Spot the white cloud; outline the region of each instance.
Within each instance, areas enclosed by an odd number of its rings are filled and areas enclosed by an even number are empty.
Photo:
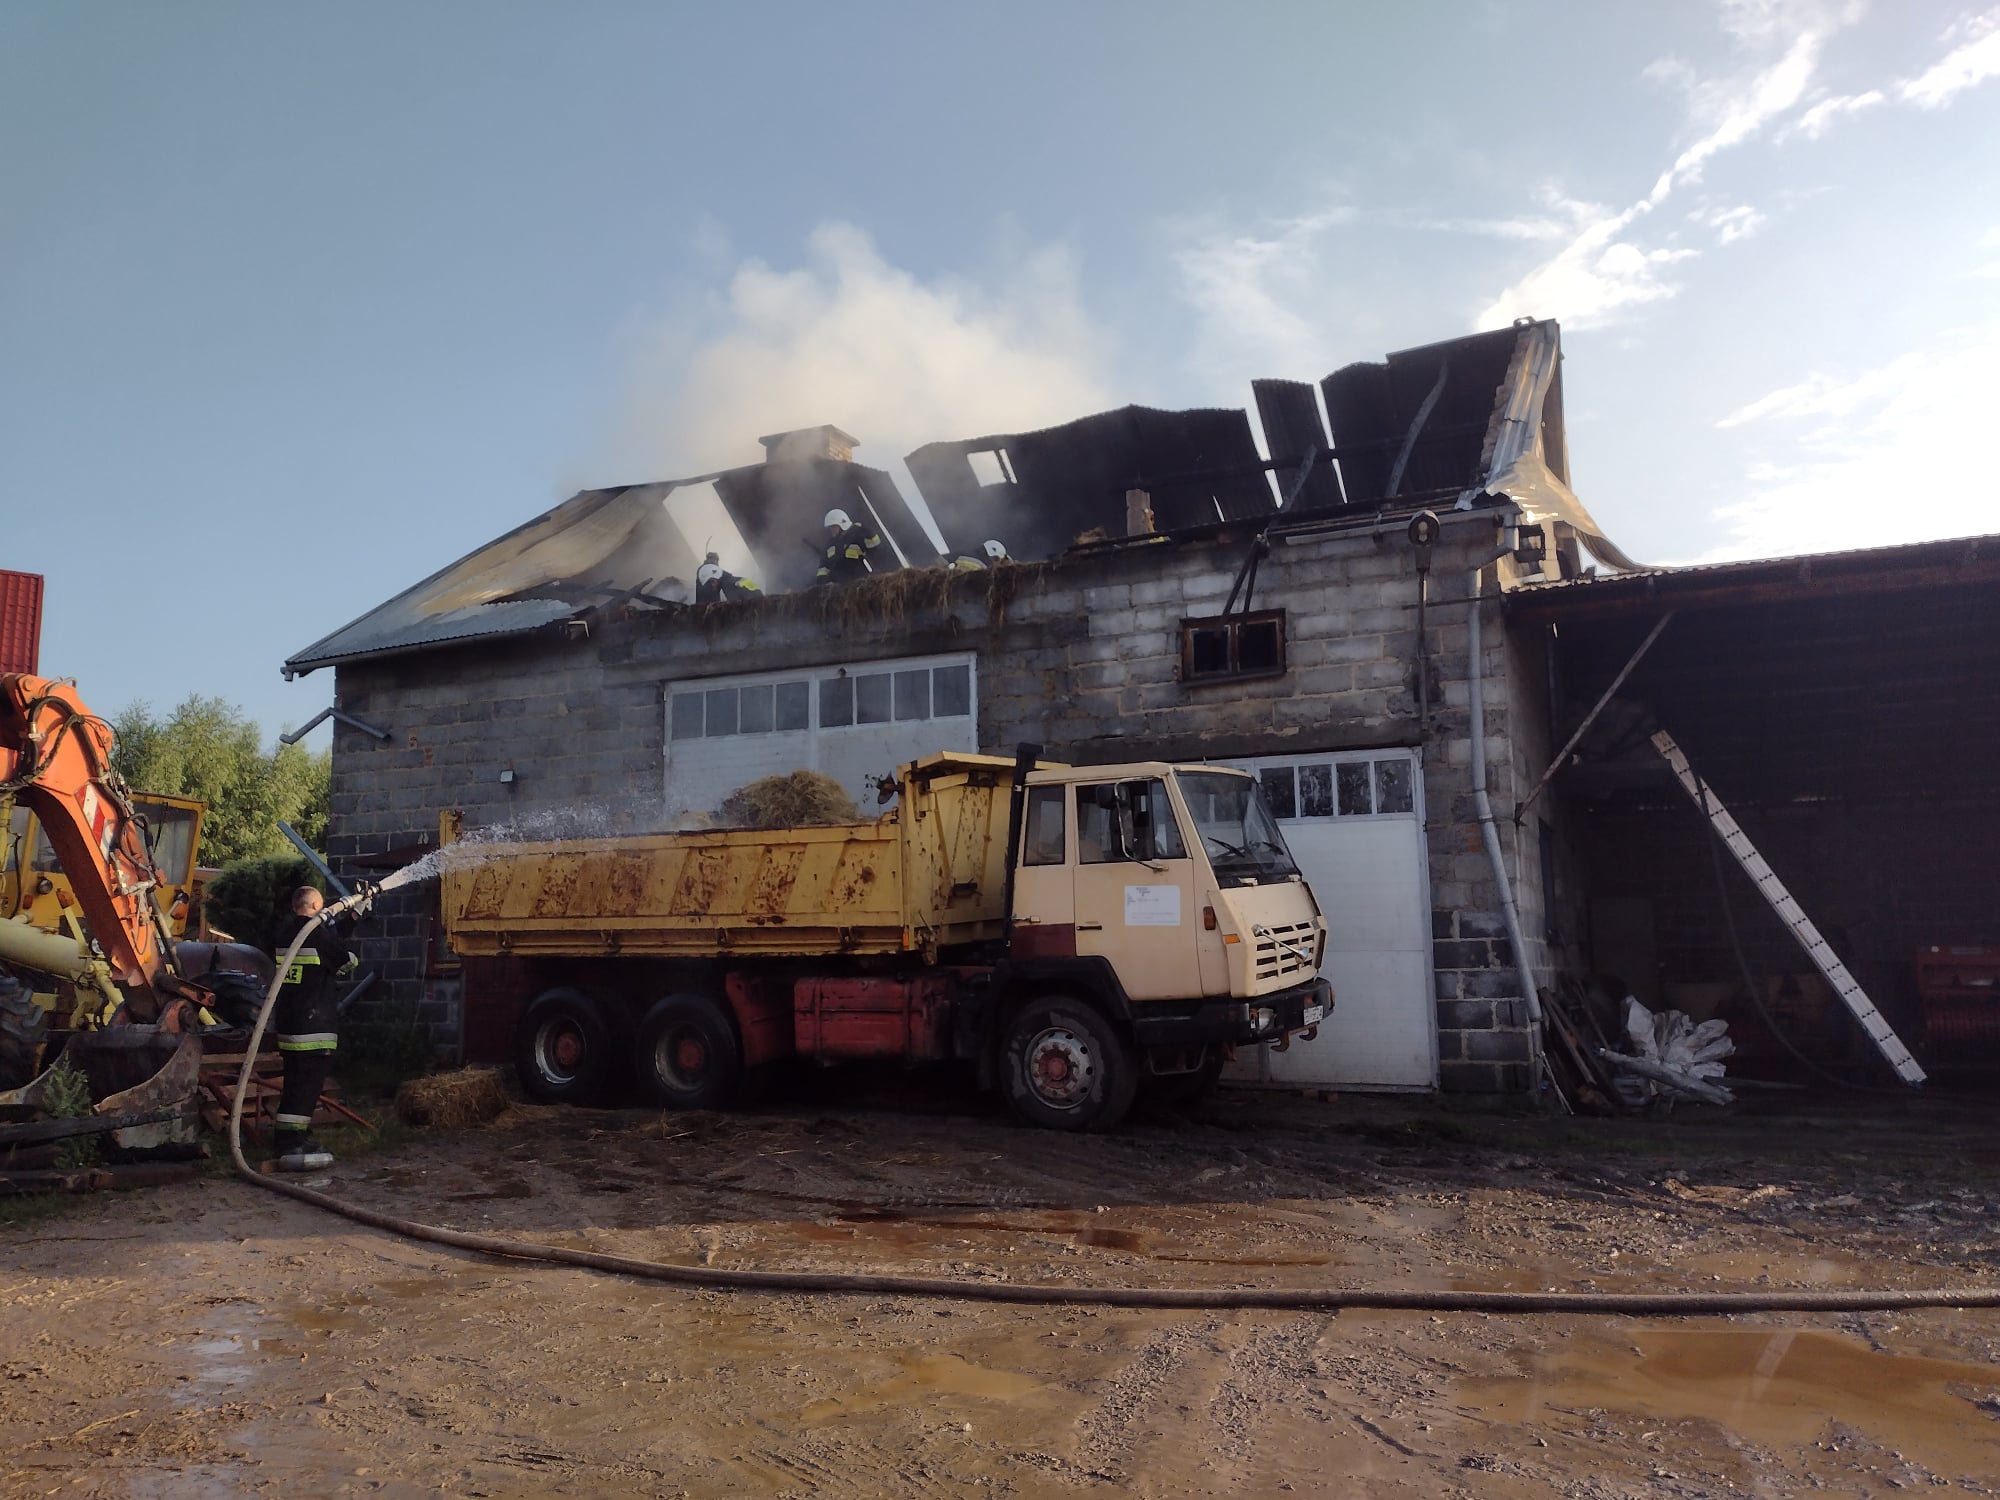
[[[1661,60],[1647,69],[1648,77],[1680,85],[1688,95],[1691,126],[1700,133],[1659,173],[1645,196],[1622,210],[1579,213],[1571,242],[1514,282],[1476,314],[1474,327],[1493,327],[1523,315],[1559,318],[1572,328],[1603,325],[1629,309],[1673,297],[1679,289],[1664,269],[1697,253],[1670,245],[1647,247],[1633,231],[1677,190],[1699,181],[1712,158],[1755,137],[1806,97],[1826,39],[1857,16],[1857,6],[1816,4],[1806,0],[1731,0],[1722,7],[1723,25],[1740,45],[1760,51],[1783,45],[1776,59],[1725,77],[1704,80],[1681,60]],[[1716,224],[1719,245],[1747,236],[1762,221],[1747,207],[1726,224]]]
[[[832,422],[858,437],[860,461],[894,469],[903,453],[926,441],[1048,425],[1112,404],[1099,372],[1107,342],[1081,310],[1072,264],[1060,249],[1034,250],[984,282],[948,277],[926,281],[887,262],[864,232],[845,223],[828,223],[811,233],[803,266],[783,270],[752,260],[736,266],[722,291],[644,330],[617,446],[618,478],[667,478],[757,461],[759,435]]]
[[[1958,25],[1946,33],[1946,40],[1958,39],[1958,45],[1918,77],[1903,82],[1898,89],[1899,98],[1923,108],[1934,109],[1945,107],[1956,95],[1988,79],[2000,76],[2000,7]]]
[[[2000,321],[1962,329],[1874,369],[1851,374],[1819,374],[1732,411],[1717,426],[1743,432],[1746,495],[1716,513],[1728,537],[1703,560],[1777,555],[1986,533],[1992,531],[1988,432],[1992,391],[2000,388]]]
[[[1838,118],[1873,108],[1885,102],[1886,96],[1879,90],[1871,89],[1855,95],[1835,95],[1822,99],[1803,112],[1784,133],[1784,138],[1802,136],[1808,139],[1819,139]]]
[[[1715,231],[1718,245],[1726,245],[1751,236],[1760,230],[1766,222],[1766,215],[1750,205],[1739,205],[1728,208],[1714,208],[1699,210],[1690,216],[1696,222]]]
[[[1327,346],[1324,330],[1300,310],[1323,302],[1320,240],[1329,230],[1356,222],[1353,209],[1337,207],[1313,215],[1281,223],[1259,234],[1196,232],[1174,256],[1183,295],[1198,313],[1195,358],[1212,369],[1261,366],[1309,370],[1324,361]]]

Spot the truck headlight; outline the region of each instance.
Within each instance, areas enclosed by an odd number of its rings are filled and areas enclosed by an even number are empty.
[[[1251,1026],[1254,1033],[1262,1035],[1277,1026],[1278,1017],[1275,1009],[1267,1006],[1254,1007],[1251,1013]]]

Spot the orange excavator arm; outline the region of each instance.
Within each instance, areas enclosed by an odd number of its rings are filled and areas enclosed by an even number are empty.
[[[146,842],[144,820],[133,808],[130,792],[112,762],[113,731],[84,705],[71,684],[24,674],[0,674],[0,795],[11,793],[34,812],[73,887],[90,932],[123,991],[130,1020],[155,1021],[176,997],[200,994],[175,972],[172,945],[152,894],[160,880]]]

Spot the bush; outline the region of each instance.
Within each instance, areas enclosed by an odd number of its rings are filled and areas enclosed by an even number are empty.
[[[236,940],[270,950],[272,938],[290,915],[290,896],[299,886],[310,885],[325,891],[324,883],[308,862],[295,854],[266,856],[227,863],[206,889],[204,908],[210,925],[227,932]]]
[[[336,1067],[344,1086],[364,1094],[390,1094],[403,1081],[426,1074],[434,1059],[427,1026],[418,1020],[416,1003],[384,1000],[370,1005],[357,1000],[354,1010],[342,1018],[338,1027],[340,1039]]]

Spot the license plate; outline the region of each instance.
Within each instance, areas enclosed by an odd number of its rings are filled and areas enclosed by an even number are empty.
[[[1303,1025],[1308,1026],[1316,1025],[1324,1021],[1325,1007],[1321,1005],[1312,1005],[1305,1009],[1303,1017]]]

